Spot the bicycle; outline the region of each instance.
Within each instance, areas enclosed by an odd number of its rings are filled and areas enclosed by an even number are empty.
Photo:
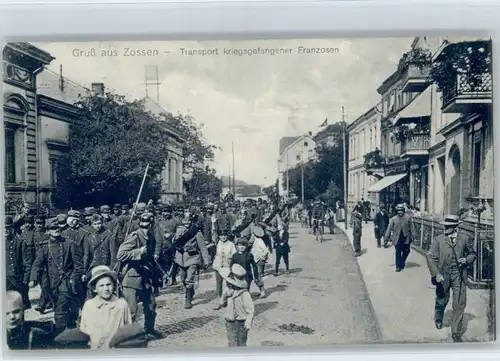
[[[324,240],[324,222],[325,221],[321,220],[314,219],[313,222],[314,225],[313,229],[313,233],[315,236],[316,241],[319,241],[321,244]]]

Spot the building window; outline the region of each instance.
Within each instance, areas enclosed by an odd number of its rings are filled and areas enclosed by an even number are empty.
[[[481,147],[482,143],[480,139],[476,139],[473,144],[473,178],[472,191],[472,195],[475,196],[479,195],[480,183],[481,161],[482,156]]]
[[[5,174],[6,177],[5,180],[6,183],[16,183],[16,163],[15,131],[10,129],[5,129],[5,141],[6,151]]]
[[[58,173],[58,164],[57,159],[51,159],[50,162],[50,183],[52,187],[57,187],[58,179],[57,175]]]
[[[173,183],[172,180],[172,159],[168,159],[168,189],[171,190],[172,190]]]

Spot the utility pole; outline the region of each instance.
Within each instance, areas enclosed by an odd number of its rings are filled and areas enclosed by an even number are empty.
[[[287,198],[289,198],[289,165],[288,150],[287,148],[286,157],[286,190]]]
[[[302,159],[301,166],[301,197],[302,203],[303,205],[305,200],[304,191],[304,162]]]
[[[235,165],[234,148],[234,140],[232,143],[232,162],[233,180],[233,195],[236,196],[236,187],[235,180],[236,182],[235,173]]]
[[[344,215],[345,221],[345,229],[349,228],[348,227],[347,212],[348,189],[347,178],[348,180],[347,171],[347,156],[346,139],[347,135],[346,132],[345,113],[344,106],[342,106],[342,128],[343,150],[343,161],[344,183],[344,205],[345,217]]]

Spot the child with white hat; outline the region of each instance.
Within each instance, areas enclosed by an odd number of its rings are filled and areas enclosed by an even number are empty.
[[[219,270],[219,273],[226,282],[226,288],[223,293],[223,301],[226,306],[226,313],[225,317],[228,342],[228,347],[242,347],[247,345],[248,332],[252,326],[254,315],[254,306],[252,298],[248,290],[248,285],[246,271],[240,264],[233,264],[232,268],[223,268]]]

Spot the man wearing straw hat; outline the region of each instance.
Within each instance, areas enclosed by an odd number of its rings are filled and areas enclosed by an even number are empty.
[[[411,243],[416,233],[413,222],[410,215],[406,214],[404,205],[400,204],[396,206],[396,215],[390,219],[390,221],[384,236],[384,245],[390,240],[395,248],[395,271],[400,272],[405,268],[406,262],[411,250]]]
[[[447,215],[443,222],[439,222],[444,226],[444,233],[436,237],[432,242],[427,255],[427,263],[432,278],[432,282],[436,287],[435,316],[435,324],[437,329],[443,328],[443,320],[444,312],[450,297],[450,289],[452,290],[453,296],[451,328],[452,336],[454,342],[462,342],[462,336],[465,331],[463,323],[464,313],[466,305],[467,276],[467,268],[471,266],[476,260],[476,254],[468,236],[458,232],[458,227],[460,223],[459,217],[455,215]]]

